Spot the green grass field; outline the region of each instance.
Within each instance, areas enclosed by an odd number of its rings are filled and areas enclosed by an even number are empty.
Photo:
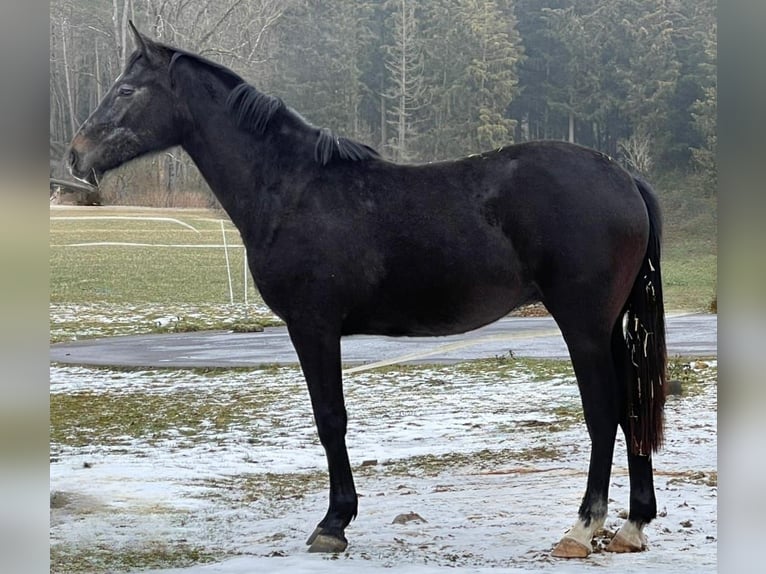
[[[54,303],[90,303],[97,301],[120,304],[133,303],[180,303],[201,304],[230,302],[228,275],[221,225],[223,220],[228,250],[233,292],[237,301],[244,302],[243,246],[238,232],[225,216],[212,211],[192,209],[139,209],[108,207],[52,209],[50,227],[50,300]],[[249,276],[248,295],[250,301],[258,296]],[[147,218],[168,218],[162,221]]]
[[[223,213],[205,209],[160,209],[121,207],[53,207],[50,212],[50,275],[51,341],[85,337],[149,332],[157,329],[156,321],[169,315],[182,319],[171,328],[193,330],[229,326],[233,323],[254,320],[267,324],[276,321],[261,300],[249,275],[245,307],[244,249],[238,232]],[[708,310],[715,296],[717,263],[714,215],[699,202],[690,209],[689,205],[671,206],[670,217],[666,217],[666,236],[663,266],[666,308],[670,310]],[[228,246],[229,270],[223,245],[222,220]]]
[[[676,174],[659,178],[655,186],[662,204],[664,224],[663,259],[663,278],[666,310],[681,310],[710,311],[713,303],[717,298],[717,199],[693,176],[680,176]]]

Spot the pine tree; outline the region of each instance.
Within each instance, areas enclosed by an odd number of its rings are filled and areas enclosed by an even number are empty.
[[[389,102],[387,109],[387,122],[391,126],[393,133],[388,142],[388,152],[395,161],[410,161],[416,158],[415,143],[417,135],[417,115],[425,103],[424,50],[414,3],[407,0],[393,0],[387,4],[393,12],[389,19],[392,35],[392,43],[387,46],[385,64],[389,74],[389,88],[385,96]]]
[[[471,0],[467,3],[468,13],[468,21],[475,43],[475,53],[467,70],[475,96],[475,103],[472,107],[472,115],[476,126],[475,130],[476,144],[479,149],[490,149],[512,142],[515,121],[506,116],[506,112],[517,91],[518,77],[516,71],[516,66],[522,54],[519,37],[512,14],[502,15],[496,2]]]
[[[306,0],[297,3],[286,12],[284,22],[280,29],[279,47],[274,59],[279,71],[275,76],[270,88],[314,124],[332,129],[343,135],[371,143],[371,123],[363,111],[365,99],[370,97],[370,91],[363,80],[373,41],[370,28],[373,11],[370,3],[351,0]]]
[[[496,1],[461,0],[457,2],[432,2],[427,13],[428,21],[424,31],[427,41],[427,76],[430,95],[428,131],[424,133],[423,142],[431,158],[455,157],[496,147],[513,142],[515,121],[508,116],[509,105],[518,92],[517,66],[522,54],[521,44],[511,9],[503,10]]]

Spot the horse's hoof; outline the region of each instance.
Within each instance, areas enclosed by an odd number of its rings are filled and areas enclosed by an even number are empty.
[[[344,551],[347,546],[347,540],[327,534],[314,532],[310,538],[311,542],[309,547],[308,552],[313,553],[339,553]]]
[[[318,535],[322,532],[322,528],[318,525],[306,541],[306,545],[310,545],[314,542]]]
[[[646,541],[643,535],[636,539],[626,537],[619,531],[612,539],[605,549],[608,552],[620,553],[639,552],[646,549]]]
[[[591,548],[572,538],[564,536],[550,554],[557,558],[587,558],[592,551]]]

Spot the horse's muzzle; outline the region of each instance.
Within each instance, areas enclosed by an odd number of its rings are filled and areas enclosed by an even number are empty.
[[[102,174],[92,167],[88,167],[83,160],[83,155],[77,149],[78,138],[76,137],[71,146],[68,152],[66,160],[67,166],[71,174],[74,178],[91,186],[98,187],[100,178]]]

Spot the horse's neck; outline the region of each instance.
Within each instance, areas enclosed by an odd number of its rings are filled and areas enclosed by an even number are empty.
[[[192,158],[215,195],[243,236],[253,245],[265,250],[281,218],[281,211],[294,202],[301,192],[301,186],[294,183],[309,171],[317,168],[312,154],[316,134],[299,119],[289,116],[279,119],[279,124],[263,135],[254,135],[236,126],[234,118],[221,101],[215,102],[211,100],[188,102],[193,120],[183,147]]]
[[[194,128],[183,144],[184,148],[193,160],[218,200],[240,230],[246,222],[246,213],[255,210],[262,194],[258,193],[264,185],[262,169],[264,160],[268,155],[264,144],[255,142],[235,127],[232,121],[223,109],[219,109],[209,114],[200,114],[194,118]]]

